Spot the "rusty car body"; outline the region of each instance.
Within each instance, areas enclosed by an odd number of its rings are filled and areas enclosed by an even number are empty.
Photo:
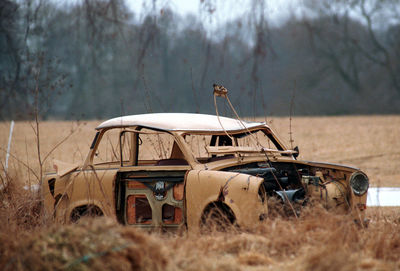
[[[123,224],[142,228],[172,230],[183,226],[192,229],[198,229],[203,225],[208,214],[217,209],[231,223],[244,228],[250,227],[268,218],[268,198],[277,198],[284,204],[296,204],[305,205],[313,199],[318,201],[328,209],[353,215],[356,220],[363,221],[369,182],[367,176],[361,171],[355,168],[332,164],[297,160],[298,151],[288,149],[266,123],[244,121],[237,119],[201,114],[177,113],[154,113],[148,114],[125,116],[108,120],[99,125],[85,162],[81,165],[72,165],[60,162],[54,162],[56,171],[45,175],[41,189],[44,201],[45,214],[50,218],[62,223],[74,222],[84,215],[102,215],[111,217]]]

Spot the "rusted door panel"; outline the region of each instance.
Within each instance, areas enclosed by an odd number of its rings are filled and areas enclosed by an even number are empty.
[[[120,200],[119,212],[123,222],[136,227],[148,228],[161,227],[165,229],[176,229],[183,225],[185,221],[184,214],[184,177],[187,170],[169,171],[159,171],[138,170],[134,171],[120,172],[120,176],[119,181],[121,184],[123,192],[119,193]],[[136,201],[139,198],[146,201],[148,205],[138,205]],[[144,212],[145,220],[138,220],[140,212]],[[150,209],[150,214],[146,213]]]

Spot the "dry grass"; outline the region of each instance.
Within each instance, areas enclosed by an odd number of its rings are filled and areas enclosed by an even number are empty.
[[[294,144],[300,147],[300,159],[345,164],[358,167],[367,173],[373,186],[400,186],[400,127],[400,116],[346,116],[342,117],[294,117],[292,123],[292,128]],[[52,158],[67,162],[80,162],[84,160],[95,133],[94,129],[101,121],[79,122],[60,122],[48,121],[41,124],[41,142],[42,156],[46,154],[72,130],[75,131],[71,137],[51,154],[45,164],[45,170],[52,170]],[[28,122],[17,122],[15,126],[13,140],[11,149],[14,156],[37,171],[37,157],[34,134]],[[267,119],[269,125],[276,131],[289,148],[289,118],[282,118]],[[18,173],[19,177],[27,183],[35,179],[21,163],[16,163],[15,159],[10,164],[12,171]],[[10,124],[2,122],[0,126],[0,145],[2,149],[6,149]],[[0,149],[0,161],[4,163],[5,153]]]
[[[108,219],[82,220],[80,224],[44,227],[36,230],[0,231],[0,270],[7,270],[170,270],[320,270],[324,271],[335,270],[400,270],[399,254],[400,256],[399,214],[388,216],[384,219],[371,216],[372,220],[368,229],[362,229],[355,225],[349,217],[330,214],[322,209],[312,209],[299,220],[279,218],[269,220],[250,231],[222,233],[217,232],[204,235],[199,235],[185,232],[181,235],[151,234],[128,227],[123,227]]]
[[[165,270],[167,262],[165,247],[159,245],[159,241],[156,237],[119,225],[108,219],[91,220],[87,219],[78,224],[66,225],[61,227],[55,226],[36,232],[24,231],[12,237],[3,233],[0,234],[0,239],[2,244],[0,262],[0,270],[125,270]]]
[[[292,120],[292,130],[295,143],[300,149],[300,159],[315,161],[321,161],[349,165],[357,167],[366,172],[373,186],[400,186],[400,116],[344,116],[342,117],[297,117]],[[267,120],[271,127],[276,130],[283,139],[285,143],[289,141],[289,118],[275,118],[271,121]]]
[[[369,208],[366,215],[371,221],[367,229],[358,228],[349,217],[332,214],[317,208],[306,210],[300,219],[275,217],[249,231],[242,232],[235,230],[228,233],[215,233],[200,235],[184,232],[180,235],[151,234],[119,225],[107,219],[95,220],[83,220],[79,225],[48,225],[41,221],[40,210],[40,201],[27,191],[22,191],[21,186],[30,182],[36,182],[35,178],[20,161],[38,172],[34,135],[28,123],[16,123],[13,140],[12,153],[19,161],[11,158],[9,176],[12,184],[0,197],[0,270],[128,270],[324,270],[400,270],[400,208]],[[300,146],[302,159],[344,163],[358,166],[366,172],[375,186],[399,186],[400,149],[400,116],[379,116],[361,117],[337,117],[293,118],[293,129],[295,144]],[[51,169],[51,159],[55,158],[68,162],[79,162],[83,160],[94,135],[95,122],[79,123],[68,122],[42,122],[42,149],[44,156],[72,129],[77,129],[72,137],[52,153],[45,165],[45,169]],[[276,118],[268,123],[288,142],[289,118]],[[0,123],[0,146],[5,150],[8,137],[9,123]],[[0,161],[4,163],[5,154],[1,152]]]

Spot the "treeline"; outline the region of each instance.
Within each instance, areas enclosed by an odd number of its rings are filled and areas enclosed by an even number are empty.
[[[217,83],[227,86],[232,101],[242,116],[288,115],[293,109],[296,115],[377,114],[400,113],[400,27],[397,1],[329,1],[305,1],[305,16],[294,16],[278,26],[269,22],[266,1],[249,1],[250,11],[234,21],[227,22],[214,30],[206,29],[201,19],[213,19],[212,1],[200,1],[202,16],[179,17],[168,4],[159,9],[156,5],[140,14],[131,12],[123,0],[87,0],[68,5],[46,0],[2,0],[0,6],[0,119],[30,119],[34,113],[43,118],[71,119],[108,118],[121,115],[151,112],[192,112],[213,113],[212,84]],[[222,114],[231,112],[221,103]]]

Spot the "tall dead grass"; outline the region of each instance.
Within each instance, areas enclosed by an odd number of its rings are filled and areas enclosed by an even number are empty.
[[[373,186],[400,186],[400,139],[400,116],[343,116],[339,117],[296,117],[292,119],[293,146],[298,145],[300,149],[300,159],[315,161],[321,161],[351,165],[359,168],[366,172]],[[67,141],[54,150],[43,165],[45,171],[53,170],[52,159],[56,159],[67,162],[76,163],[82,162],[85,158],[95,133],[94,129],[101,121],[76,122],[58,121],[41,122],[41,151],[46,154],[73,130],[75,131]],[[34,172],[39,173],[35,142],[35,136],[29,122],[16,122],[11,148],[10,169],[14,170],[25,183],[35,182],[35,177],[32,172],[27,170],[22,162],[32,168]],[[290,146],[289,123],[289,117],[276,117],[267,119],[268,124],[277,132],[287,146]],[[9,132],[9,123],[0,122],[0,160],[4,165],[5,153]],[[14,158],[18,158],[19,162]]]
[[[79,224],[59,226],[54,225],[48,228],[44,228],[36,232],[26,231],[15,236],[11,236],[3,232],[0,236],[2,245],[1,249],[0,266],[1,270],[150,270],[165,270],[167,262],[165,247],[160,246],[156,237],[118,225],[111,220],[103,218],[96,220],[82,220]]]
[[[33,173],[38,171],[35,154],[34,138],[28,123],[17,123],[13,138],[12,153],[8,175],[10,185],[0,196],[0,270],[184,270],[400,270],[400,208],[369,208],[366,215],[371,221],[368,228],[360,228],[347,216],[333,214],[319,208],[305,209],[299,219],[282,216],[279,212],[271,214],[270,219],[248,231],[234,229],[225,233],[216,232],[200,235],[188,232],[176,235],[150,233],[119,225],[109,219],[85,220],[78,224],[66,225],[52,225],[42,219],[40,201],[35,193],[22,189],[25,184],[34,183]],[[400,116],[374,116],[365,117],[294,118],[292,125],[295,143],[299,145],[302,159],[349,163],[360,167],[367,172],[373,185],[398,186],[400,154],[396,150],[399,146]],[[45,169],[51,169],[51,157],[70,162],[78,162],[83,160],[94,134],[93,129],[99,122],[90,122],[80,126],[79,130],[66,143],[55,150],[45,165]],[[66,122],[43,122],[41,126],[43,138],[42,151],[47,152],[67,134],[73,124]],[[269,122],[287,142],[289,118],[277,118]],[[0,136],[1,146],[5,146],[8,135],[7,124],[1,123]],[[0,157],[3,162],[4,153]]]
[[[395,270],[400,268],[398,257],[400,250],[399,244],[400,238],[398,234],[399,225],[391,222],[379,222],[368,229],[361,229],[354,224],[349,217],[337,216],[320,209],[314,209],[306,214],[299,220],[290,220],[281,218],[266,222],[252,231],[233,234],[216,234],[208,236],[190,236],[183,240],[179,238],[174,239],[178,252],[174,251],[178,256],[174,258],[174,268],[184,270],[294,270]],[[386,236],[392,239],[381,238]]]
[[[336,215],[321,208],[305,209],[300,219],[281,217],[272,218],[248,230],[240,230],[236,228],[226,232],[211,232],[203,235],[184,231],[180,234],[163,234],[156,232],[151,233],[136,229],[122,226],[107,218],[91,219],[83,219],[79,224],[63,225],[42,225],[31,229],[17,224],[2,225],[0,236],[0,270],[7,270],[222,270],[319,270],[323,271],[336,270],[400,270],[400,217],[398,209],[389,215],[376,211],[368,215],[371,220],[369,228],[361,228],[354,223],[350,216]]]

